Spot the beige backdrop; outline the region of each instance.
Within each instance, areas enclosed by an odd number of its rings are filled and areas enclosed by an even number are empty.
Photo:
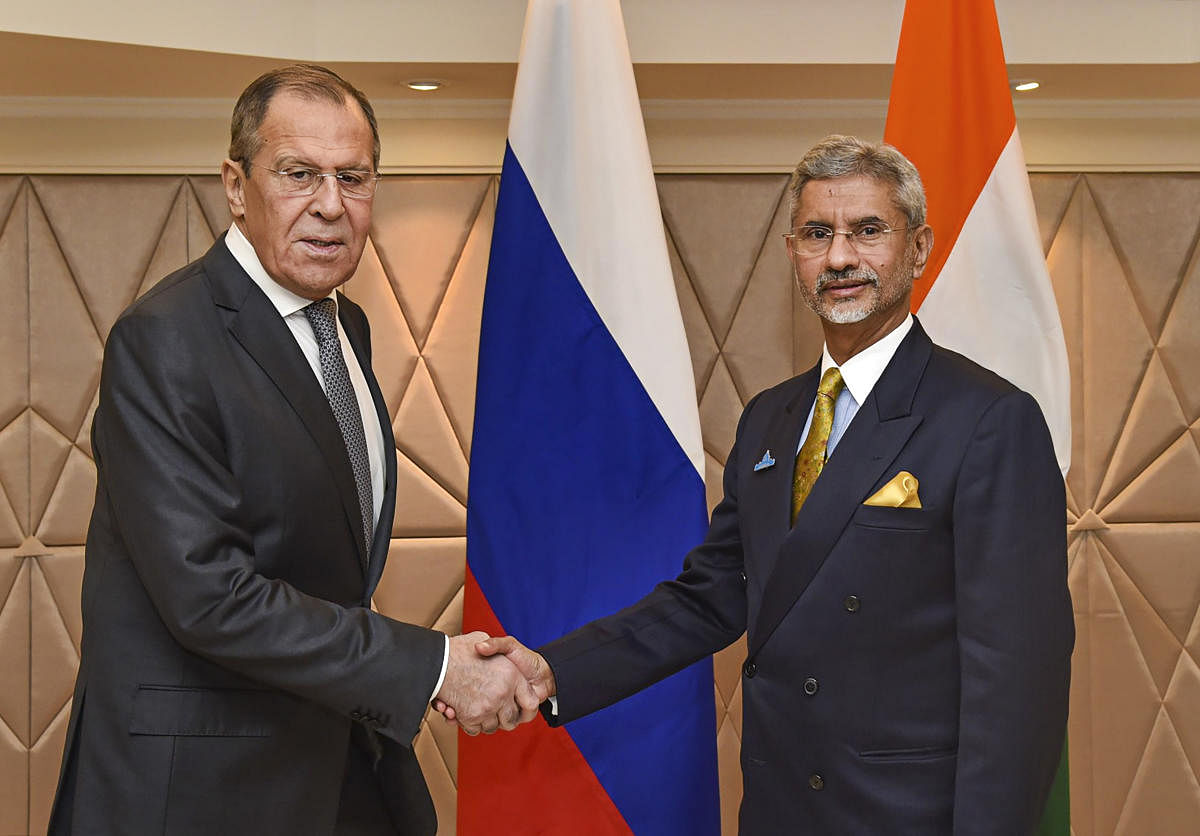
[[[1071,359],[1074,445],[1069,487],[1070,575],[1078,629],[1070,725],[1073,829],[1078,834],[1193,834],[1200,828],[1200,375],[1200,255],[1200,176],[1191,174],[1036,174],[1031,178]],[[0,834],[43,833],[56,777],[79,646],[82,546],[96,479],[88,439],[104,337],[120,310],[165,273],[202,253],[228,221],[216,177],[84,176],[0,176],[0,298],[5,306],[0,347]],[[453,631],[461,619],[466,494],[479,314],[495,200],[495,176],[389,177],[379,192],[372,242],[348,291],[372,316],[376,368],[397,430],[400,488],[390,565],[375,600],[382,612]],[[782,175],[663,175],[658,180],[675,274],[692,353],[705,442],[710,505],[742,404],[758,390],[812,364],[821,343],[814,317],[798,309],[778,234],[784,230]],[[716,658],[715,688],[725,834],[733,834],[740,787],[737,758],[740,729],[739,644]],[[456,736],[437,720],[424,726],[416,744],[448,834],[454,832]]]

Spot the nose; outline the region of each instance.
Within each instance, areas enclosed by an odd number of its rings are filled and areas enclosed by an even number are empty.
[[[833,270],[841,270],[858,266],[860,257],[858,251],[850,242],[849,236],[844,234],[835,234],[832,238],[826,256],[826,266]]]
[[[316,190],[313,194],[310,205],[310,212],[327,220],[335,220],[345,213],[344,199],[334,177],[328,176],[322,176]]]

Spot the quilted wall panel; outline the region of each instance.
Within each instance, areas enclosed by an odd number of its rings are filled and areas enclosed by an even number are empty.
[[[1078,834],[1194,833],[1200,812],[1200,464],[1200,255],[1200,176],[1184,174],[1039,174],[1032,177],[1042,233],[1071,354],[1074,444],[1069,490],[1070,573],[1079,637],[1074,666],[1071,725],[1073,830]],[[0,291],[9,307],[0,336],[0,671],[0,834],[43,833],[56,779],[80,637],[79,602],[83,539],[96,480],[88,438],[103,341],[119,310],[163,275],[204,251],[229,220],[216,177],[0,177]],[[387,614],[453,631],[461,621],[466,496],[479,317],[497,180],[486,176],[390,177],[380,188],[369,250],[346,291],[371,313],[376,364],[396,434],[401,487],[388,569],[374,603]],[[665,175],[658,178],[671,259],[689,338],[704,436],[711,505],[741,407],[756,391],[810,365],[821,347],[819,324],[796,300],[779,234],[787,224],[781,175]],[[716,657],[715,682],[724,833],[737,832],[741,641]],[[456,737],[437,719],[424,724],[416,745],[447,835],[454,832]]]

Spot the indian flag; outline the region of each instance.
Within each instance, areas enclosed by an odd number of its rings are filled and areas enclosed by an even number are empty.
[[[1061,324],[1041,244],[1012,101],[997,18],[992,0],[910,0],[905,7],[884,137],[915,163],[924,181],[935,245],[923,277],[914,287],[912,306],[931,338],[1000,374],[1037,398],[1050,430],[1061,470],[1066,474],[1070,463],[1071,431],[1069,370]],[[1040,834],[1070,834],[1067,754],[1065,749],[1042,823]]]

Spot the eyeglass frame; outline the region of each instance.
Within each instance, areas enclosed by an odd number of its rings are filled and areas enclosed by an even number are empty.
[[[842,235],[846,237],[847,244],[857,252],[869,251],[875,246],[886,241],[886,237],[881,237],[878,242],[855,242],[854,235],[859,230],[838,230],[823,224],[809,224],[800,228],[811,230],[825,230],[829,232],[830,236],[824,249],[810,253],[798,252],[792,244],[794,240],[800,240],[798,233],[794,230],[782,234],[788,252],[799,257],[816,257],[828,253],[838,235]],[[861,221],[857,226],[880,226],[880,236],[887,236],[895,232],[909,231],[920,227],[906,226],[892,228],[886,221]]]
[[[383,178],[378,172],[359,169],[346,169],[330,172],[322,172],[310,166],[304,165],[296,165],[289,168],[278,170],[259,164],[254,164],[245,160],[242,165],[247,169],[253,166],[276,175],[281,178],[287,179],[289,172],[298,171],[306,171],[311,173],[316,177],[315,184],[310,191],[296,191],[290,192],[284,191],[284,197],[311,197],[319,191],[325,178],[334,178],[333,182],[339,195],[345,199],[358,200],[364,200],[373,199],[379,182]],[[364,181],[364,185],[369,184],[369,193],[364,195],[349,194],[343,189],[340,181],[335,178],[339,176],[351,172],[356,172],[368,175]]]

